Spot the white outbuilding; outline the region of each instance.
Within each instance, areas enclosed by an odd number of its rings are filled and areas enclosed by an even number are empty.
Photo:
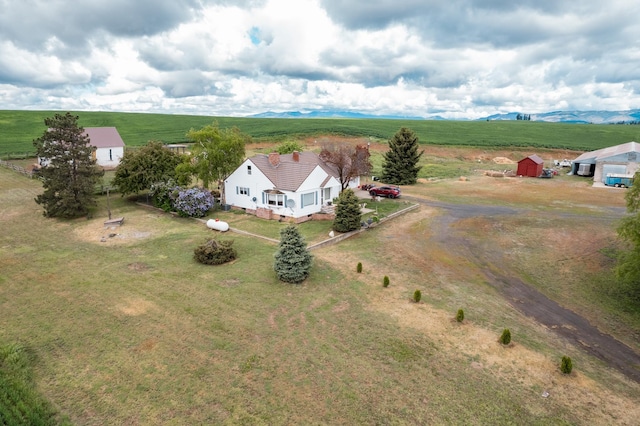
[[[96,164],[101,167],[107,169],[111,169],[117,167],[124,155],[124,149],[125,145],[120,135],[115,127],[88,127],[84,129],[83,135],[89,136],[89,145],[93,147],[92,158],[96,160]],[[38,157],[38,166],[44,167],[49,164],[49,159]]]
[[[89,136],[91,146],[95,147],[94,154],[94,158],[99,166],[106,168],[114,168],[118,166],[124,154],[124,149],[125,145],[120,135],[115,127],[89,127],[84,129],[85,134]]]

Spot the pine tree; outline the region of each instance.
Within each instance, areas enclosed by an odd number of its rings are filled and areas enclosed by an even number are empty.
[[[417,166],[423,151],[418,152],[419,142],[417,135],[412,130],[403,127],[397,132],[389,142],[389,150],[384,155],[383,171],[381,177],[382,181],[391,184],[399,185],[414,184],[417,180],[417,175],[422,166]]]
[[[312,264],[312,256],[308,250],[305,242],[298,230],[294,225],[290,225],[280,230],[280,239],[279,248],[275,255],[274,269],[279,279],[284,282],[299,284],[308,277]]]
[[[38,157],[48,162],[40,171],[43,182],[44,193],[36,197],[35,201],[44,207],[44,216],[51,217],[72,218],[86,215],[92,207],[96,206],[95,195],[95,186],[101,179],[103,171],[96,167],[96,160],[92,157],[93,148],[89,143],[89,137],[84,133],[84,129],[77,124],[79,116],[72,116],[68,111],[65,115],[57,114],[52,118],[46,118],[44,122],[47,128],[41,137],[33,141]]]
[[[358,201],[359,201],[353,190],[347,189],[340,193],[336,207],[335,214],[336,214],[333,225],[333,229],[338,232],[347,232],[359,229],[361,225],[361,211]]]

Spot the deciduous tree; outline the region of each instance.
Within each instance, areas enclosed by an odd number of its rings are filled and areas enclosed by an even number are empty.
[[[216,122],[199,130],[191,129],[186,135],[189,140],[193,142],[191,162],[194,174],[202,181],[205,188],[209,188],[210,184],[216,182],[221,192],[221,197],[224,203],[225,198],[223,181],[241,164],[245,156],[245,144],[251,141],[251,137],[242,133],[237,127],[220,129]]]
[[[122,195],[138,193],[149,189],[155,184],[170,181],[176,181],[180,184],[185,184],[184,179],[181,180],[177,179],[176,167],[183,162],[183,157],[172,151],[166,149],[162,143],[157,141],[149,141],[145,146],[139,149],[125,151],[124,155],[116,170],[112,184],[118,188]]]
[[[416,134],[412,130],[402,127],[389,141],[389,150],[384,155],[383,170],[381,178],[386,183],[398,185],[416,184],[418,172],[422,167],[417,165],[424,151],[418,152],[419,144],[419,140]]]
[[[295,151],[301,152],[303,149],[302,145],[299,142],[291,140],[288,140],[283,142],[278,145],[276,151],[281,155],[290,154],[294,152]]]
[[[44,216],[53,217],[71,218],[86,215],[95,204],[95,186],[101,179],[103,171],[97,167],[92,155],[93,151],[89,138],[78,124],[78,116],[74,116],[67,112],[66,114],[55,114],[53,118],[43,120],[47,128],[41,137],[33,141],[38,158],[45,159],[47,165],[41,169],[40,175],[43,181],[44,193],[36,197],[35,201],[44,207]]]
[[[346,143],[337,143],[324,145],[319,155],[320,159],[337,170],[338,177],[341,185],[341,190],[344,191],[348,186],[350,181],[359,176],[368,174],[371,170],[370,155],[368,147],[361,145],[354,146]]]
[[[622,240],[628,243],[628,248],[620,253],[616,270],[617,276],[625,292],[640,304],[640,172],[636,172],[634,179],[634,185],[629,188],[625,196],[627,205],[628,212],[633,214],[623,218],[618,228],[618,234]]]
[[[312,257],[302,236],[295,225],[290,225],[280,230],[280,239],[279,248],[275,255],[274,269],[280,281],[298,284],[305,280],[308,276],[310,272],[312,264]]]

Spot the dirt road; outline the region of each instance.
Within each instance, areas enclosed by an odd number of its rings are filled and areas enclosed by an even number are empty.
[[[415,197],[403,197],[428,206],[447,211],[435,219],[437,223],[432,228],[434,233],[432,238],[436,243],[446,245],[447,250],[474,261],[481,268],[489,283],[505,297],[513,307],[538,322],[553,330],[562,337],[621,372],[630,379],[640,383],[640,355],[628,346],[608,335],[601,332],[580,315],[560,305],[521,280],[516,272],[510,269],[505,254],[499,248],[486,245],[479,246],[478,241],[455,230],[452,226],[455,222],[466,218],[482,216],[498,220],[503,216],[521,214],[525,210],[507,207],[476,205],[462,205],[431,201]]]

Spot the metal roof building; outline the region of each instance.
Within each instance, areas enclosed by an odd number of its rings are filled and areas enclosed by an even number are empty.
[[[593,176],[595,182],[604,182],[607,174],[616,174],[633,175],[639,169],[640,153],[640,144],[635,141],[630,142],[585,153],[573,160],[571,174],[583,176]]]

